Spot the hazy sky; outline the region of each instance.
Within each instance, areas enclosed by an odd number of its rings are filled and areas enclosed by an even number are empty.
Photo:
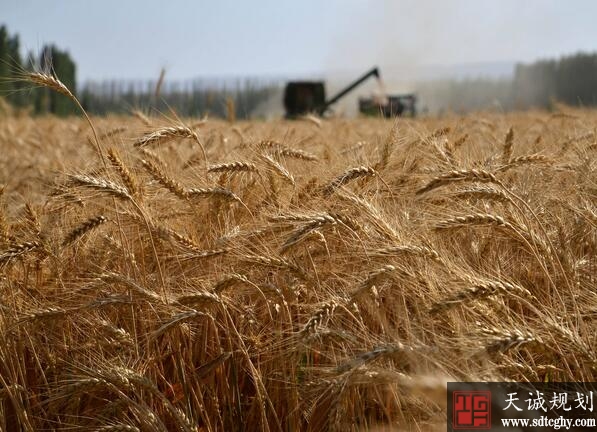
[[[21,0],[0,0],[0,22],[7,25],[11,33],[19,33],[23,50],[38,50],[44,43],[52,42],[69,51],[77,63],[79,80],[110,78],[156,78],[162,66],[166,66],[168,78],[190,78],[200,76],[297,76],[335,71],[364,70],[375,64],[400,70],[417,66],[503,61],[529,61],[542,57],[552,57],[581,50],[597,51],[597,0],[369,0],[237,0],[158,1],[154,0],[57,0],[43,1]]]

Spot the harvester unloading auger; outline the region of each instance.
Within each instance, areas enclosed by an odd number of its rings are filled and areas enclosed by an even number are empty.
[[[369,78],[374,77],[381,83],[379,68],[375,67],[344,88],[328,100],[326,99],[324,82],[318,81],[299,81],[289,82],[286,86],[284,94],[284,103],[287,119],[311,113],[322,115],[335,103]],[[412,93],[402,95],[385,95],[381,97],[359,98],[359,111],[363,114],[367,115],[388,117],[399,116],[407,113],[414,117],[416,113],[416,96]]]

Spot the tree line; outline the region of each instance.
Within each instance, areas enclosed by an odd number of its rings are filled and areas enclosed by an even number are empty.
[[[84,108],[90,112],[102,115],[109,113],[124,113],[133,109],[145,109],[149,107],[154,111],[166,113],[172,108],[179,115],[186,117],[194,117],[206,115],[212,115],[218,117],[228,117],[232,108],[236,118],[246,118],[253,117],[261,106],[267,102],[278,90],[279,84],[273,81],[266,81],[254,79],[238,79],[236,80],[208,80],[168,81],[162,84],[158,95],[156,90],[158,86],[157,81],[124,81],[118,80],[98,82],[87,82],[80,91],[80,99]]]
[[[419,83],[417,90],[421,100],[425,100],[433,111],[449,109],[461,112],[485,109],[494,107],[503,110],[517,110],[533,108],[552,109],[558,102],[572,106],[597,107],[597,53],[579,53],[562,57],[557,60],[541,60],[528,64],[516,64],[512,78],[499,79],[481,78],[454,80],[442,80]]]
[[[156,82],[107,81],[99,83],[89,82],[79,87],[76,78],[76,65],[69,53],[52,44],[44,46],[38,54],[29,53],[25,62],[21,57],[18,35],[10,35],[6,26],[0,26],[0,96],[16,108],[28,108],[36,114],[50,113],[62,116],[77,113],[76,107],[69,98],[45,88],[32,88],[22,80],[25,71],[42,71],[54,73],[78,98],[85,109],[94,114],[122,113],[135,109],[151,109],[167,113],[171,108],[180,116],[198,116],[208,114],[223,117],[229,115],[232,108],[236,118],[248,118],[278,90],[279,84],[272,82],[247,79],[230,82],[223,81],[201,82],[196,80],[187,82],[167,82],[160,86],[162,90],[156,92]]]
[[[539,107],[548,107],[554,102],[560,102],[575,106],[597,106],[597,53],[578,53],[573,55],[565,56],[557,60],[545,60],[526,65],[517,65],[513,85],[513,97],[512,102],[515,107],[519,105]]]

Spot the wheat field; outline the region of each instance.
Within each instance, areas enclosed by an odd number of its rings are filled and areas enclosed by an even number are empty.
[[[296,121],[228,121],[213,119],[177,119],[170,115],[64,119],[18,115],[5,106],[0,128],[0,429],[8,431],[68,430],[73,431],[286,431],[445,430],[447,381],[596,381],[595,320],[597,316],[597,168],[596,111],[560,107],[557,112],[489,113],[410,120],[304,118]]]

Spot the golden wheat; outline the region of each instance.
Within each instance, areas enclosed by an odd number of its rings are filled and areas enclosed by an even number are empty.
[[[143,115],[90,119],[102,125],[100,142],[110,142],[105,166],[95,156],[97,147],[79,146],[84,119],[7,115],[0,118],[0,319],[0,430],[190,431],[261,430],[366,430],[377,426],[391,430],[429,430],[433,421],[445,429],[445,391],[447,380],[512,381],[595,381],[595,364],[597,213],[594,203],[597,170],[593,158],[595,111],[581,109],[550,124],[550,113],[481,114],[407,120],[309,118],[299,122],[234,120],[230,106],[230,121],[186,119],[177,123]],[[29,80],[65,95],[69,92],[52,74],[29,76]],[[134,139],[141,120],[150,132]],[[210,165],[202,146],[203,137],[209,150]],[[181,139],[192,145],[173,145]]]

